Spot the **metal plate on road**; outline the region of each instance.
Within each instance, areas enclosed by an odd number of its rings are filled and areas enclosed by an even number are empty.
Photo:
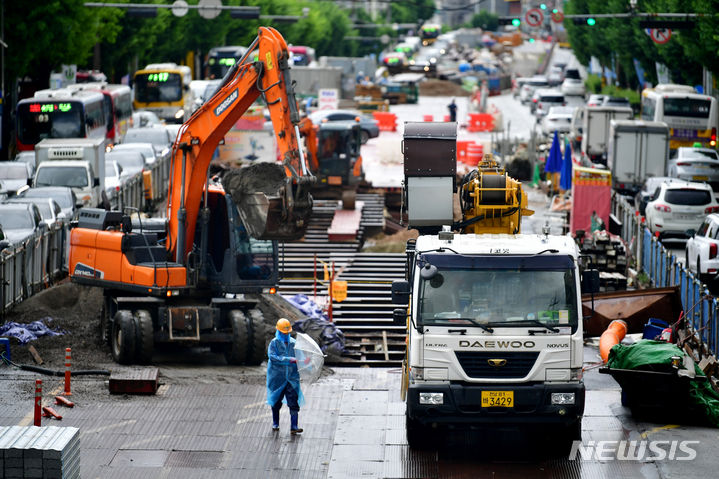
[[[537,27],[537,26],[541,25],[544,19],[544,15],[540,9],[533,8],[527,11],[525,18],[527,24],[533,27]]]

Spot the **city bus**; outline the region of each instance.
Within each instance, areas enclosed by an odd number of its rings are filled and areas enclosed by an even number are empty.
[[[75,89],[79,90],[96,91],[101,92],[104,96],[108,127],[106,136],[110,144],[115,144],[121,142],[130,124],[132,117],[132,92],[129,86],[117,84],[109,84],[105,82],[89,82],[70,85],[67,88],[71,90]]]
[[[227,72],[234,64],[240,60],[247,50],[247,47],[237,46],[223,46],[210,49],[205,66],[205,77],[208,79],[222,79]]]
[[[441,26],[437,24],[424,24],[420,29],[420,37],[422,41],[422,45],[426,46],[430,45],[436,41],[441,32]]]
[[[652,89],[646,89],[642,91],[641,107],[641,119],[649,121],[660,121],[666,123],[670,129],[670,151],[682,146],[693,146],[696,142],[705,147],[715,148],[719,113],[717,109],[717,101],[714,97],[697,93],[692,86],[669,84],[660,84]]]
[[[135,110],[147,110],[153,112],[160,118],[172,123],[184,123],[191,115],[193,111],[193,97],[190,85],[192,78],[191,69],[187,66],[177,65],[173,63],[160,63],[156,64],[149,64],[143,69],[136,72],[134,76],[134,95],[133,106]]]
[[[27,98],[19,101],[16,110],[16,144],[19,151],[25,151],[34,150],[35,144],[45,138],[106,138],[108,125],[103,94],[95,91],[61,89],[49,90],[37,91],[33,98]]]

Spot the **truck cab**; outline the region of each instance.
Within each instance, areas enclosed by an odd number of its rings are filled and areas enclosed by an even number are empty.
[[[396,312],[396,320],[408,323],[407,388],[407,434],[410,445],[420,445],[426,441],[429,428],[440,426],[474,426],[504,424],[529,424],[546,425],[570,442],[580,438],[585,392],[582,380],[583,346],[581,312],[581,293],[577,246],[570,237],[531,235],[472,235],[441,232],[436,235],[421,236],[407,248],[407,281],[393,284],[393,302],[409,304],[410,317],[403,309]],[[402,300],[402,290],[413,292],[406,301]]]

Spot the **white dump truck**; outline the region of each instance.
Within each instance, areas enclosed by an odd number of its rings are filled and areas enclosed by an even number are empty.
[[[557,447],[567,448],[581,436],[581,421],[584,409],[585,388],[582,377],[583,355],[582,288],[598,291],[598,273],[592,269],[580,274],[578,248],[571,237],[520,233],[522,216],[530,215],[520,183],[507,176],[502,168],[486,156],[477,169],[464,177],[458,188],[463,219],[454,221],[452,210],[455,144],[456,125],[452,123],[406,123],[404,141],[405,167],[409,226],[420,229],[420,237],[407,243],[406,280],[392,283],[393,302],[404,307],[394,310],[394,322],[407,325],[408,347],[403,366],[402,392],[406,403],[406,433],[411,448],[431,445],[436,427],[462,428],[536,424],[558,440]],[[432,193],[415,194],[413,188],[430,182],[436,186]]]

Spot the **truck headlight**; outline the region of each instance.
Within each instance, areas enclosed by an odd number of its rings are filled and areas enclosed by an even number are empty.
[[[424,368],[420,367],[412,367],[410,370],[410,375],[411,379],[416,380],[423,380],[424,378]]]
[[[423,405],[443,405],[443,393],[439,392],[419,392],[419,403]]]
[[[575,393],[551,393],[551,403],[555,405],[568,405],[575,404]]]

